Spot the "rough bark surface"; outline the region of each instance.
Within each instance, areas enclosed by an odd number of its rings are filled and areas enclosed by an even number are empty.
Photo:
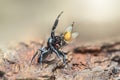
[[[120,80],[120,42],[118,41],[109,41],[105,43],[103,42],[99,43],[95,43],[89,44],[91,43],[84,44],[80,44],[80,42],[78,47],[75,47],[71,45],[66,48],[63,49],[65,50],[70,50],[69,53],[66,53],[67,60],[67,64],[65,67],[62,63],[62,60],[57,58],[55,54],[50,55],[49,53],[47,57],[47,58],[44,59],[42,66],[36,62],[37,56],[31,65],[30,63],[31,59],[35,52],[41,47],[41,43],[40,42],[32,41],[30,43],[26,43],[22,42],[13,47],[5,48],[7,49],[1,48],[0,51],[0,79],[5,80],[23,79],[32,80],[36,79],[41,80]],[[71,46],[74,49],[72,50],[71,51]]]

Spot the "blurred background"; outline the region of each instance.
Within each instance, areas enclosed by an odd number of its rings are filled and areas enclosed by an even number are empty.
[[[44,39],[49,35],[53,24],[58,14],[62,11],[64,11],[63,15],[60,17],[60,21],[59,23],[56,31],[58,32],[62,32],[65,28],[66,27],[72,24],[73,20],[75,23],[75,27],[74,31],[78,31],[80,34],[78,38],[81,42],[87,42],[91,41],[102,40],[106,39],[119,37],[120,29],[120,0],[0,0],[0,45],[5,44],[7,44],[11,42],[22,41],[37,40]]]

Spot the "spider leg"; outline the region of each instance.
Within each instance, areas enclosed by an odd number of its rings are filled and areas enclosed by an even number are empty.
[[[62,52],[58,50],[58,51],[63,58],[63,62],[66,66],[66,54],[65,56],[64,52]]]
[[[63,61],[66,66],[66,58],[65,54],[57,49],[51,45],[52,46],[50,46],[53,52],[57,54],[56,55],[58,56],[59,59],[62,55],[63,58]]]
[[[66,57],[64,53],[53,47],[51,47],[53,52],[55,52],[59,59],[62,55],[63,59],[64,64],[66,64]]]
[[[55,31],[54,31],[56,28],[58,24],[59,20],[59,18],[63,12],[63,10],[57,17],[52,28],[51,35],[51,36],[53,39],[55,35]]]
[[[44,50],[42,51],[41,52],[41,53],[38,59],[38,63],[42,65],[43,55],[48,53],[48,50]]]
[[[51,45],[53,44],[50,44],[50,48],[55,54],[56,52],[57,57],[60,58],[60,54],[57,49],[53,46]]]
[[[57,17],[52,28],[52,30],[56,29],[56,27],[59,21],[59,18],[63,12],[63,10]]]
[[[31,60],[30,66],[32,62],[39,52],[40,50],[38,48],[38,50],[33,56]]]

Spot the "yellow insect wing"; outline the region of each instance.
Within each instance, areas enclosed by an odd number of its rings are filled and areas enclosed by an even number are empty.
[[[70,41],[72,36],[71,32],[65,32],[64,37],[65,41]]]

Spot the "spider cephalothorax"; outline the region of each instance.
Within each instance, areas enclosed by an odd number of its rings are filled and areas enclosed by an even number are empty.
[[[42,64],[43,56],[50,53],[54,52],[58,57],[58,58],[62,57],[63,59],[64,64],[66,64],[66,57],[63,51],[60,50],[60,48],[61,48],[67,44],[68,44],[68,42],[72,40],[74,38],[78,36],[78,32],[72,33],[73,25],[73,24],[65,29],[65,30],[61,35],[57,35],[56,37],[55,32],[55,30],[57,26],[59,19],[59,18],[63,12],[61,12],[56,19],[52,28],[51,34],[52,35],[48,38],[47,45],[46,47],[43,46],[39,49],[38,50],[33,56],[31,62],[32,62],[35,57],[38,53],[42,53],[38,56],[38,63]]]

